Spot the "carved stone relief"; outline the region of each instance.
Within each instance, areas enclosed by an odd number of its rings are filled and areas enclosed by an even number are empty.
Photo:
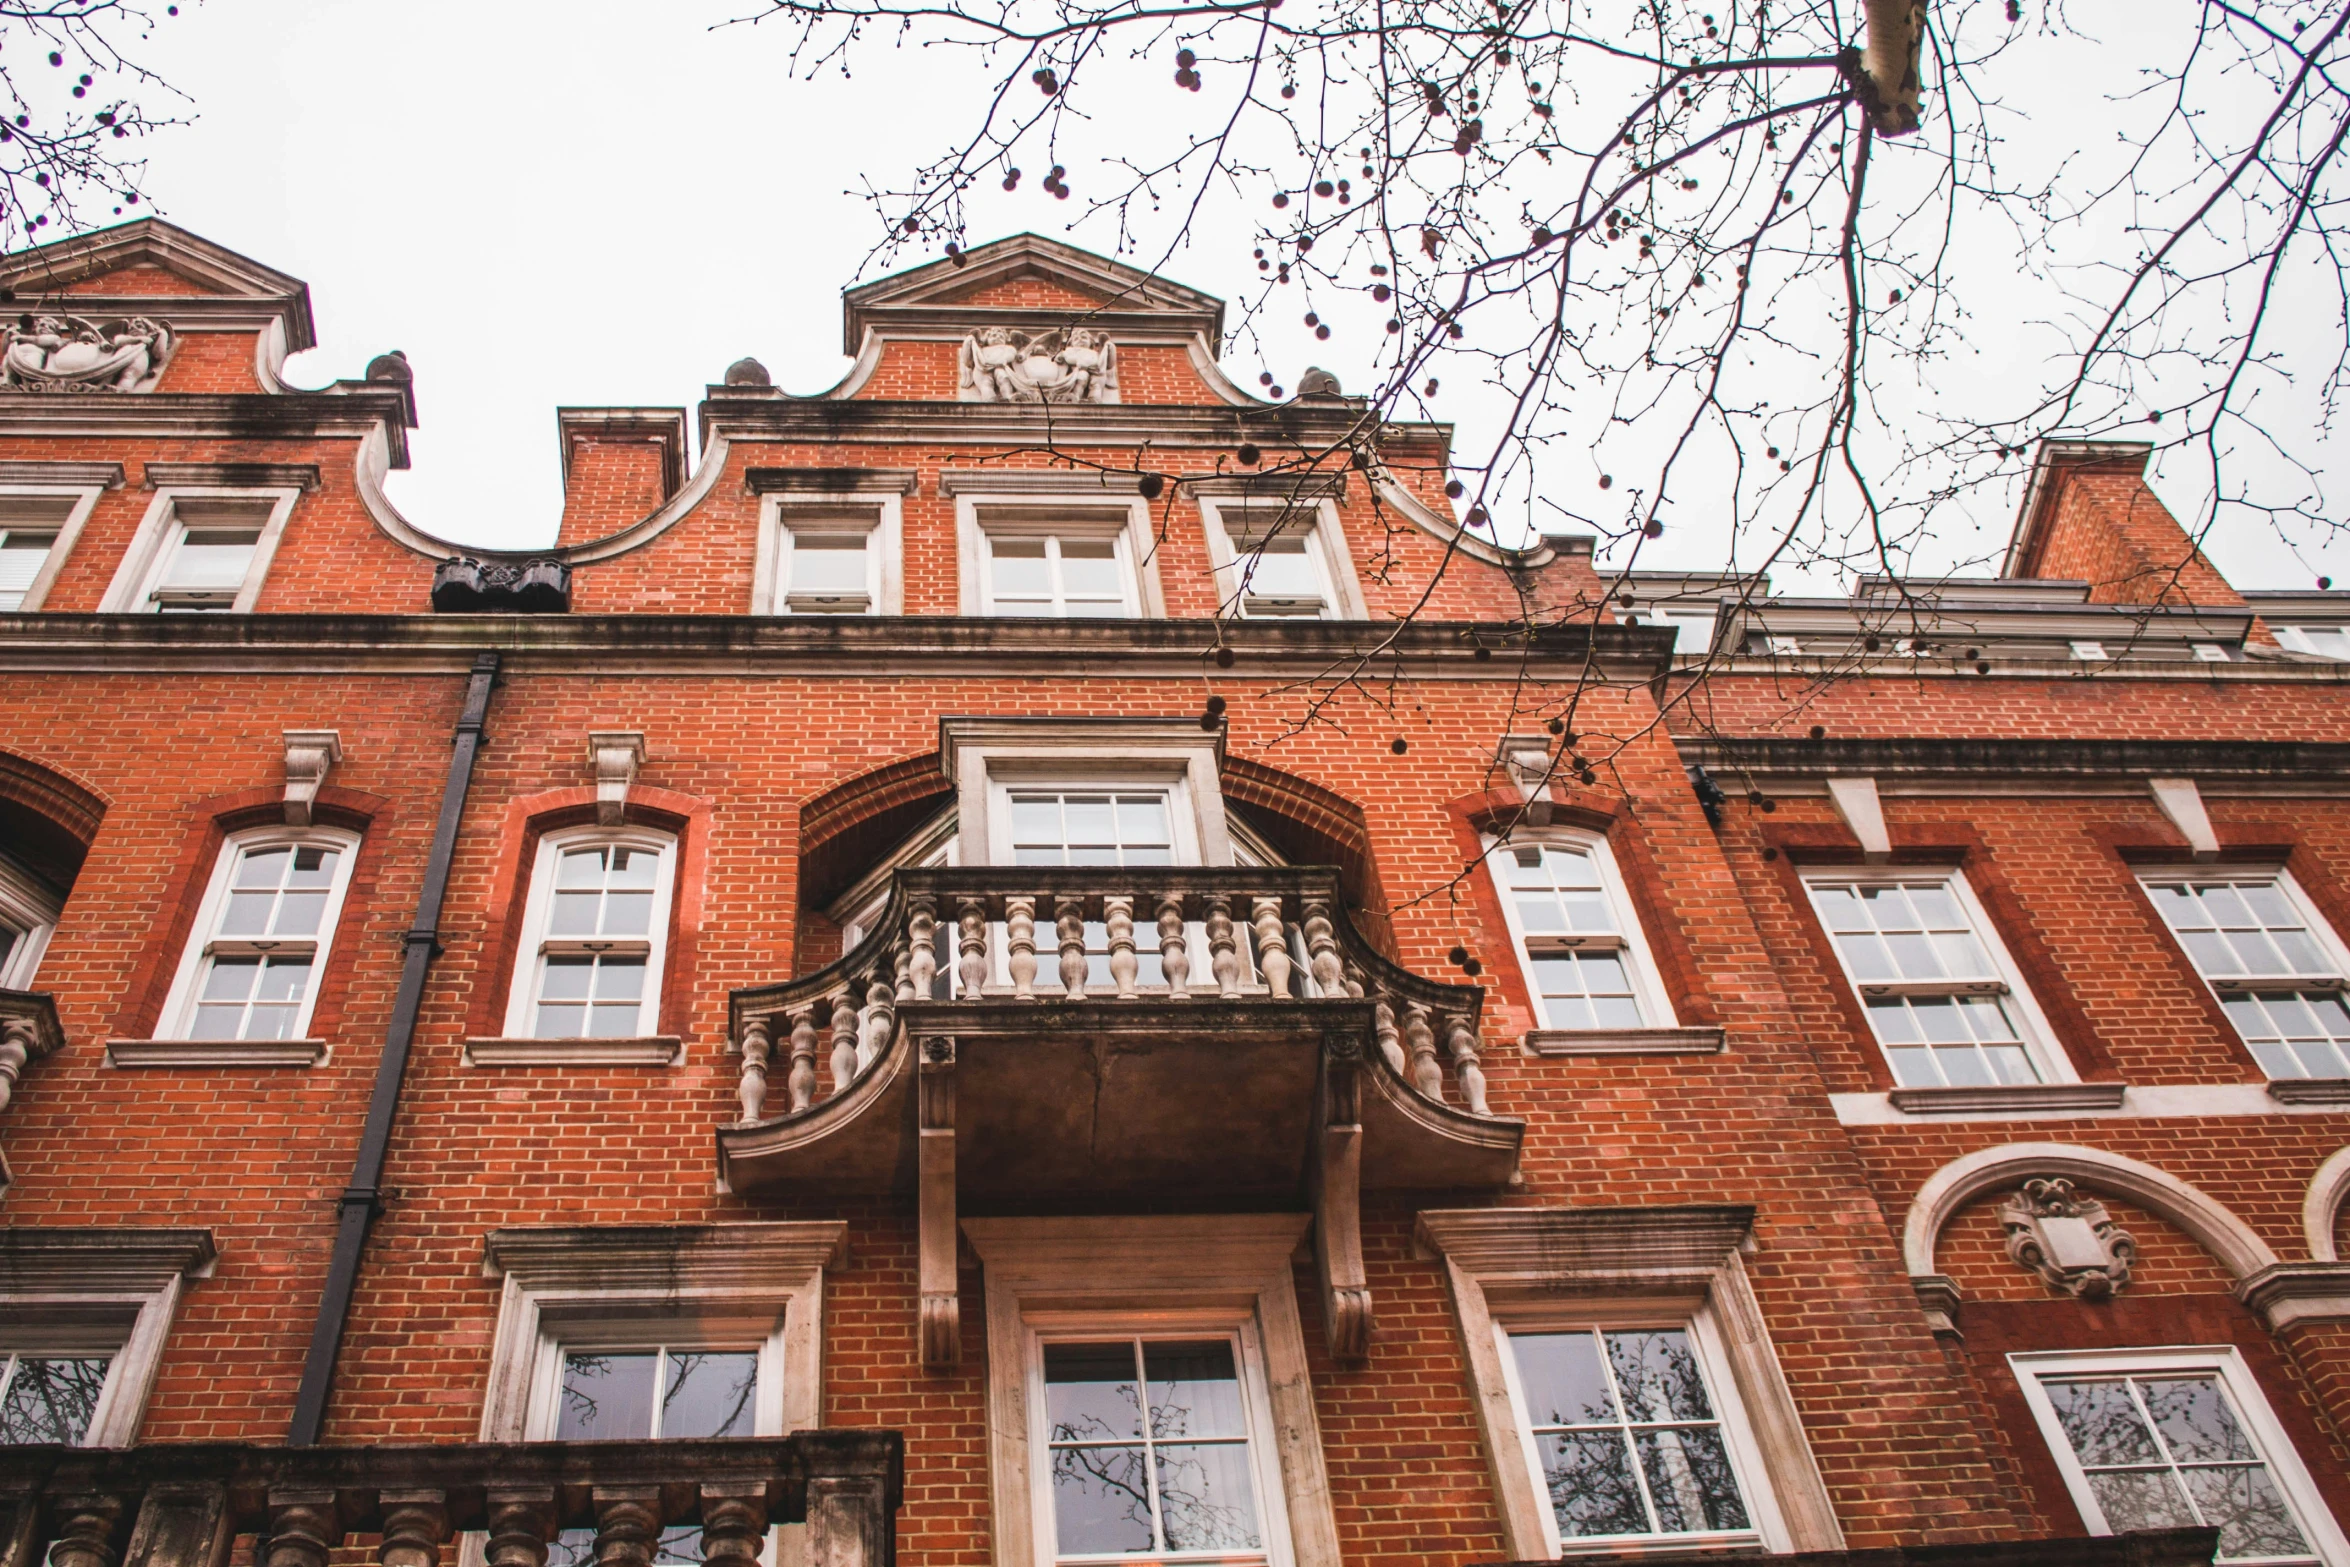
[[[56,315],[22,315],[6,329],[0,353],[0,390],[79,392],[98,391],[139,392],[153,389],[178,340],[168,327],[145,316],[99,323],[79,317]]]
[[[1031,334],[993,325],[966,335],[958,355],[959,399],[970,402],[1036,403],[1118,403],[1116,348],[1102,334],[1081,326]]]
[[[2136,1247],[2128,1233],[2117,1226],[2101,1203],[2077,1192],[2070,1180],[2034,1178],[2000,1205],[1999,1217],[2007,1235],[2006,1252],[2017,1265],[2077,1299],[2103,1300],[2128,1284]]]

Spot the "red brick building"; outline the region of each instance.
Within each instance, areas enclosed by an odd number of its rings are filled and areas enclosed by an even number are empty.
[[[2043,450],[2005,575],[1774,599],[1759,580],[1594,572],[1588,539],[1499,549],[1448,500],[1446,428],[1381,426],[1323,375],[1268,405],[1224,377],[1214,297],[1025,235],[848,292],[843,383],[801,398],[746,359],[684,410],[560,409],[567,506],[552,550],[505,557],[435,537],[384,497],[420,404],[401,356],[319,391],[280,376],[312,331],[302,283],[152,221],[5,258],[17,319],[0,362],[0,1497],[4,1567],[381,1561],[881,1563],[1691,1561],[1759,1551],[1830,1563],[2350,1562],[2350,952],[2350,596],[2239,593],[2196,554],[2123,445]]]

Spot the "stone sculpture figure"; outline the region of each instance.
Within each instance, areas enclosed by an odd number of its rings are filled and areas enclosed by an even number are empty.
[[[1037,403],[1117,403],[1116,350],[1104,335],[1082,326],[1031,334],[1000,326],[990,326],[966,335],[959,353],[959,395],[963,401]]]
[[[158,378],[175,342],[172,332],[162,324],[144,316],[100,324],[80,318],[60,315],[26,316],[7,328],[0,354],[0,388],[53,391],[148,391]]]

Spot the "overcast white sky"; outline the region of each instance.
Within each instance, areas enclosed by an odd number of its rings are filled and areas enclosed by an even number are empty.
[[[401,347],[414,365],[421,418],[410,472],[393,476],[392,495],[416,524],[445,536],[516,548],[550,540],[561,508],[554,410],[559,405],[693,405],[734,358],[756,354],[789,391],[816,392],[844,372],[838,297],[874,234],[871,212],[848,188],[901,173],[964,120],[923,107],[978,83],[968,58],[871,53],[866,77],[810,83],[786,75],[780,34],[754,28],[710,29],[751,0],[468,0],[184,0],[145,55],[192,99],[192,124],[151,139],[149,187],[165,217],[310,283],[321,343],[289,369],[301,385],[358,375],[373,354]],[[2319,570],[2350,580],[2350,551],[2290,550],[2259,529],[2217,535],[2211,551],[2242,586],[2306,586]],[[974,240],[1030,226],[1055,235],[1078,203],[1056,204],[1029,181],[1015,198],[991,192],[975,213]],[[1247,239],[1234,229],[1167,266],[1176,279],[1228,296],[1247,285]],[[1315,356],[1359,384],[1364,372],[1292,328],[1266,365],[1287,383]],[[1720,546],[1699,528],[1678,529],[1642,565],[1709,567]],[[2112,143],[2089,101],[2078,105],[2078,133]],[[2058,143],[2076,127],[2044,121],[2037,128]],[[1240,357],[1235,379],[1253,383],[1258,361]],[[1986,532],[2005,533],[2003,512],[1980,519]],[[2164,489],[2182,511],[2195,497]]]

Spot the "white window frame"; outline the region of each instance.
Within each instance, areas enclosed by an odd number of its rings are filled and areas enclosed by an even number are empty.
[[[361,840],[359,834],[331,827],[290,828],[276,825],[228,834],[222,845],[162,1011],[157,1039],[192,1040],[193,1017],[210,957],[222,950],[291,950],[308,941],[312,955],[310,978],[289,1035],[282,1041],[206,1040],[193,1042],[232,1054],[237,1047],[293,1046],[310,1040],[309,1026],[324,979]],[[315,938],[288,938],[263,942],[218,937],[217,928],[226,908],[235,868],[248,849],[282,846],[330,846],[338,851],[337,865]]]
[[[246,503],[253,512],[252,522],[260,531],[247,572],[228,611],[249,614],[255,606],[294,506],[302,492],[298,486],[254,488],[207,486],[163,486],[157,490],[101,602],[101,613],[158,613],[151,597],[187,527],[178,510],[184,501]],[[200,518],[197,526],[213,525]]]
[[[979,496],[960,494],[956,497],[961,612],[968,616],[995,616],[990,537],[1031,538],[1049,535],[1114,539],[1125,602],[1125,618],[1164,619],[1165,610],[1157,579],[1149,503],[1142,500],[991,493]],[[1022,616],[1024,620],[1059,618]]]
[[[0,1352],[110,1355],[106,1380],[81,1446],[126,1448],[135,1442],[186,1281],[211,1277],[217,1251],[211,1231],[202,1228],[48,1228],[15,1227],[0,1242]]]
[[[942,763],[957,792],[957,862],[964,866],[1005,865],[1010,861],[1009,795],[1014,788],[1111,789],[1165,789],[1168,794],[1178,864],[1201,866],[1227,866],[1235,862],[1220,789],[1221,736],[1202,732],[1195,721],[948,718],[941,723]]]
[[[1238,536],[1252,533],[1251,522],[1268,527],[1277,525],[1281,534],[1304,537],[1305,553],[1323,589],[1322,607],[1316,616],[1274,616],[1258,618],[1368,620],[1369,616],[1335,503],[1328,496],[1287,502],[1277,499],[1200,496],[1199,502],[1222,616],[1252,618],[1241,578],[1248,559],[1238,545]]]
[[[2147,897],[2156,922],[2218,1002],[2233,992],[2265,990],[2350,991],[2350,950],[2328,920],[2317,910],[2287,869],[2280,865],[2193,865],[2141,866],[2134,868],[2141,894]],[[2302,918],[2304,928],[2333,965],[2331,972],[2300,975],[2207,975],[2152,899],[2151,882],[2175,880],[2271,880],[2285,899]]]
[[[1041,1379],[1043,1339],[1136,1335],[1175,1338],[1235,1335],[1242,1348],[1242,1383],[1259,1491],[1257,1499],[1268,1567],[1340,1567],[1336,1522],[1320,1442],[1290,1258],[1311,1219],[1302,1213],[964,1220],[963,1229],[982,1261],[986,1288],[988,1426],[993,1554],[996,1567],[1052,1567],[1050,1464],[1044,1459]]]
[[[1766,1552],[1841,1550],[1845,1542],[1739,1254],[1751,1241],[1751,1209],[1653,1208],[1423,1210],[1415,1227],[1414,1252],[1443,1264],[1501,1515],[1504,1554],[1525,1561],[1608,1553],[1678,1553],[1735,1535],[1616,1536],[1562,1541],[1532,1442],[1505,1332],[1672,1326],[1692,1329],[1757,1540]]]
[[[1962,866],[1891,866],[1815,865],[1800,872],[1806,895],[1806,911],[1835,955],[1838,970],[1863,1013],[1864,1041],[1876,1050],[1890,1073],[1892,1064],[1866,1015],[1871,995],[1892,995],[1898,987],[1927,982],[1862,981],[1852,972],[1810,891],[1816,882],[1888,885],[1943,877],[1970,924],[1971,932],[1989,957],[1997,982],[2005,988],[1994,993],[2008,1003],[2019,1040],[2040,1075],[2040,1083],[2078,1083],[2079,1076],[2004,942],[1973,891]],[[1944,989],[1918,988],[1917,994],[1981,995],[1987,992],[1955,983]],[[1937,1087],[1897,1084],[1897,1089]]]
[[[2316,645],[2310,635],[2312,631],[2340,636],[2350,634],[2350,626],[2323,623],[2283,624],[2272,624],[2271,629],[2280,645],[2289,650],[2317,657],[2340,661],[2350,654],[2332,652]]]
[[[1619,950],[1628,971],[1642,1015],[1641,1029],[1677,1028],[1677,1017],[1662,984],[1652,953],[1605,834],[1558,828],[1542,829],[1518,828],[1506,840],[1490,834],[1483,837],[1487,875],[1503,911],[1517,963],[1540,1031],[1559,1031],[1545,1013],[1533,967],[1533,954],[1510,890],[1505,858],[1513,848],[1553,845],[1588,854],[1596,866],[1606,901],[1618,925],[1615,935],[1547,936],[1539,939],[1570,947]]]
[[[1761,1452],[1726,1373],[1727,1357],[1715,1312],[1708,1301],[1678,1302],[1626,1301],[1585,1302],[1580,1310],[1547,1303],[1495,1304],[1492,1331],[1528,1475],[1539,1477],[1543,1468],[1510,1338],[1515,1334],[1672,1329],[1686,1331],[1752,1527],[1746,1530],[1566,1537],[1558,1529],[1555,1510],[1545,1491],[1539,1511],[1547,1532],[1547,1559],[1576,1554],[1678,1550],[1732,1550],[1763,1547],[1768,1537],[1761,1525],[1768,1490]]]
[[[523,939],[517,945],[504,1028],[507,1039],[536,1039],[535,1015],[541,966],[550,949],[610,951],[644,950],[647,961],[636,1035],[623,1037],[646,1039],[658,1037],[671,913],[681,845],[676,835],[650,828],[590,826],[545,833],[539,840],[524,912]],[[551,940],[546,933],[551,918],[556,870],[565,851],[601,845],[613,845],[657,851],[661,859],[646,938],[599,938]]]
[[[0,487],[0,532],[55,530],[56,537],[13,613],[34,613],[42,608],[65,560],[69,558],[96,503],[105,490],[105,485],[56,485],[10,484]],[[15,515],[23,502],[42,502],[41,510],[60,512],[56,517],[21,518]]]
[[[896,616],[903,614],[902,497],[870,491],[794,492],[763,496],[755,560],[752,611],[755,615]],[[866,534],[867,607],[860,611],[828,611],[808,606],[792,609],[791,575],[794,537],[798,533],[842,535],[861,531]]]
[[[2078,1351],[2014,1352],[2006,1357],[2049,1451],[2090,1535],[2112,1534],[2041,1382],[2040,1377],[2184,1374],[2216,1376],[2314,1550],[2327,1567],[2350,1567],[2350,1545],[2238,1350],[2225,1345]]]
[[[19,938],[0,966],[0,989],[30,990],[43,955],[62,911],[61,901],[53,891],[8,858],[0,854],[0,926],[15,932]]]

